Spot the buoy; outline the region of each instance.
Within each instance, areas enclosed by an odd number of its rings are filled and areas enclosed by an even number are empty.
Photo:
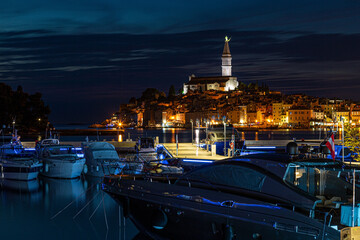
[[[163,210],[161,209],[156,209],[152,216],[152,227],[155,229],[161,230],[162,229],[167,225],[168,220],[167,216]]]
[[[85,175],[88,171],[88,168],[86,164],[84,164],[83,171]]]

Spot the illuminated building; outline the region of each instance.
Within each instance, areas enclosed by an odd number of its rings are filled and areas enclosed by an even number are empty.
[[[189,76],[189,82],[184,84],[184,94],[186,94],[190,91],[206,91],[210,90],[221,91],[229,91],[234,90],[238,85],[237,77],[232,77],[232,67],[231,63],[232,57],[229,48],[229,41],[231,40],[225,37],[225,43],[223,52],[222,57],[222,76],[206,77],[197,77],[194,75]]]

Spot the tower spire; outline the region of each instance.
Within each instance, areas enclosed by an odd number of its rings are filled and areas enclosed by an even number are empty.
[[[229,41],[232,39],[225,36],[225,42],[222,57],[222,76],[231,76],[232,74],[232,70],[231,61],[232,59],[229,47]]]

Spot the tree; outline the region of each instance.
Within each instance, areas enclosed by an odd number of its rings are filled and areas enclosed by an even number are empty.
[[[145,101],[149,101],[156,100],[158,99],[160,95],[160,91],[154,88],[148,88],[142,93],[141,100]]]
[[[137,101],[135,97],[131,97],[129,101],[129,104],[137,104]]]
[[[168,97],[171,98],[175,97],[176,93],[174,85],[171,85],[169,89]]]
[[[355,161],[360,161],[360,127],[354,127],[350,125],[352,124],[347,124],[343,127],[345,128],[344,136],[345,134],[344,141],[344,145],[349,148],[352,152],[352,156]]]
[[[13,121],[15,120],[15,127],[20,130],[27,131],[40,130],[45,129],[46,125],[48,121],[48,116],[50,113],[50,108],[46,106],[42,99],[42,95],[40,93],[36,93],[32,95],[24,92],[21,86],[18,87],[16,91],[13,91],[10,86],[5,85],[7,84],[0,83],[0,123],[2,127],[2,125],[11,126]]]

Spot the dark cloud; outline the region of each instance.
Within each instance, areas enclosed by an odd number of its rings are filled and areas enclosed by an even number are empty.
[[[317,34],[304,32],[264,31],[236,31],[224,30],[202,31],[185,33],[140,35],[128,34],[45,35],[39,30],[7,34],[0,35],[0,80],[5,81],[13,86],[22,85],[26,91],[42,93],[52,110],[51,120],[58,122],[84,121],[91,122],[102,119],[117,109],[120,103],[125,102],[132,96],[139,97],[147,87],[154,87],[166,92],[172,83],[179,89],[188,77],[192,73],[201,76],[221,74],[221,55],[223,47],[223,39],[226,34],[231,36],[230,48],[233,58],[233,74],[246,83],[256,81],[268,83],[272,89],[290,93],[299,91],[314,95],[358,99],[359,86],[355,84],[360,73],[359,34]]]

